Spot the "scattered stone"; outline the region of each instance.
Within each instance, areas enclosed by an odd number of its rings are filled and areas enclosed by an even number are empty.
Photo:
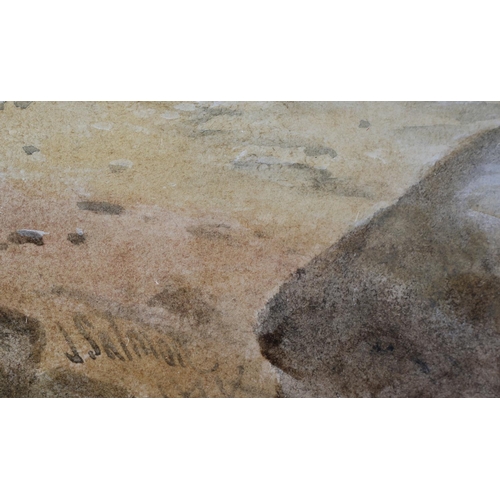
[[[119,205],[106,202],[85,201],[83,202],[77,202],[78,208],[82,210],[87,210],[93,212],[97,214],[105,214],[120,215],[124,211],[123,207]]]
[[[43,236],[48,233],[43,231],[22,229],[17,231],[10,234],[7,240],[12,243],[20,245],[21,244],[32,243],[39,246],[44,245]]]
[[[86,237],[83,233],[83,231],[80,235],[77,228],[77,232],[73,233],[69,233],[67,237],[68,241],[69,241],[74,245],[79,245],[85,243],[86,239]]]
[[[120,159],[118,160],[114,160],[109,163],[109,167],[111,172],[114,173],[121,173],[125,171],[133,166],[133,162],[129,160],[125,159]]]
[[[3,251],[7,249],[8,248],[8,244],[6,243],[0,243],[0,251]]]
[[[306,156],[317,156],[328,155],[332,158],[335,158],[337,155],[336,151],[331,148],[327,147],[315,146],[317,147],[306,147],[304,151],[305,151]]]
[[[4,110],[4,105],[6,101],[0,101],[0,110]]]
[[[370,122],[366,120],[360,120],[359,127],[359,128],[363,128],[366,129],[370,127]]]
[[[24,109],[25,109],[32,104],[33,101],[14,101],[14,105],[19,108]]]
[[[23,147],[24,152],[28,155],[32,155],[32,154],[40,151],[37,147],[30,145]]]

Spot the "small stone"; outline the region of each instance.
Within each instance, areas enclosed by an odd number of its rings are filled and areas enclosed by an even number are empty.
[[[33,101],[14,101],[14,105],[19,108],[24,109],[25,109],[32,104]]]
[[[118,159],[120,160],[115,160],[110,162],[109,165],[110,171],[113,173],[121,173],[130,168],[133,166],[133,162],[129,160],[125,159]]]
[[[7,249],[8,248],[8,244],[6,243],[0,243],[0,251],[3,251]]]
[[[0,110],[4,111],[2,110],[4,110],[4,105],[6,101],[0,101]]]
[[[30,145],[26,146],[24,146],[23,149],[27,155],[32,155],[32,154],[40,151],[39,149],[34,146]]]
[[[319,156],[328,155],[332,158],[335,158],[337,155],[336,151],[331,148],[327,147],[320,146],[317,146],[313,147],[306,147],[304,151],[305,151],[306,156]]]
[[[85,233],[84,232],[81,228],[76,228],[76,233],[81,236]]]
[[[85,235],[84,234],[80,234],[78,232],[74,233],[69,233],[67,237],[68,241],[69,241],[74,245],[79,245],[85,243],[86,239]]]
[[[31,243],[39,246],[44,245],[43,236],[48,233],[43,231],[22,229],[17,231],[10,234],[8,240],[12,243],[20,245],[22,244]]]
[[[370,127],[370,122],[366,120],[360,120],[359,127],[359,128],[363,128],[366,129]]]

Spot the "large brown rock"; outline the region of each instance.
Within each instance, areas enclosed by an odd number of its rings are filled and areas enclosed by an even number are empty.
[[[286,396],[395,397],[499,397],[500,390],[500,128],[472,137],[463,147],[436,164],[435,168],[394,205],[381,211],[368,223],[359,227],[298,272],[284,285],[261,314],[258,332],[262,354],[281,371],[282,393]]]

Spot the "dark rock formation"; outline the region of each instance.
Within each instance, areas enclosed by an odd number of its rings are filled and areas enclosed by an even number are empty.
[[[16,310],[0,307],[0,397],[27,397],[35,379],[36,370],[41,360],[41,355],[46,342],[44,329],[38,320],[27,316]]]
[[[499,397],[500,391],[500,128],[472,137],[464,146],[437,164],[426,178],[413,187],[394,205],[378,213],[365,226],[359,227],[295,274],[280,290],[260,315],[257,333],[263,355],[281,371],[283,396],[397,397]]]

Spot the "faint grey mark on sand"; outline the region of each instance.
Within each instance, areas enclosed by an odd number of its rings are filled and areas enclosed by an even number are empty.
[[[97,214],[103,214],[120,215],[125,209],[121,206],[116,204],[112,204],[107,202],[84,201],[82,202],[77,202],[77,205],[80,210],[90,211]]]
[[[133,162],[127,159],[117,159],[119,160],[114,160],[109,163],[109,168],[112,173],[121,173],[129,169],[133,166]]]
[[[291,188],[299,188],[320,193],[330,193],[338,196],[372,198],[373,196],[368,188],[357,185],[349,179],[334,178],[328,170],[315,168],[303,163],[284,162],[277,158],[271,157],[258,157],[254,154],[242,157],[241,153],[232,163],[233,169],[260,179],[264,181],[274,182],[283,186]],[[313,150],[322,152],[330,148],[318,148]]]

